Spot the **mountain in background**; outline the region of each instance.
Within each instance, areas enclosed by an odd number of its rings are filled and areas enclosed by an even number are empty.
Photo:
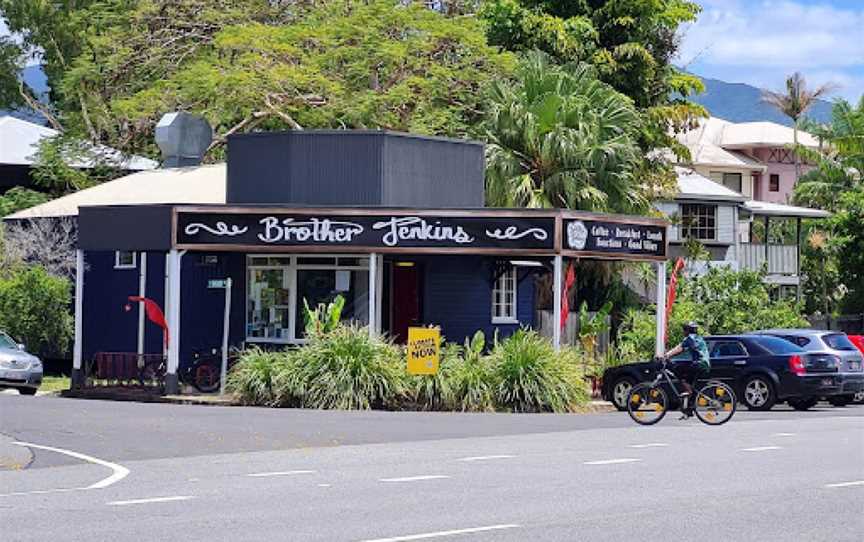
[[[791,120],[769,105],[760,101],[762,89],[742,83],[730,83],[715,79],[701,77],[707,90],[703,93],[689,99],[704,106],[712,116],[733,122],[769,121],[789,126],[792,124]],[[824,123],[830,122],[832,103],[819,99],[808,112],[807,117],[817,122]]]
[[[21,74],[23,81],[34,91],[41,101],[47,102],[49,89],[46,77],[40,66],[34,65],[25,67]],[[10,115],[17,118],[38,124],[43,125],[47,124],[43,116],[27,108],[12,110],[12,111],[0,109],[0,116]]]

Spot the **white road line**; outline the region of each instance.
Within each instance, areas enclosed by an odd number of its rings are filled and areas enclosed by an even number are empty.
[[[739,451],[750,452],[757,452],[782,449],[778,446],[762,446],[760,447],[755,447],[742,449]]]
[[[5,494],[0,494],[0,498],[7,497],[17,496],[32,495],[36,495],[56,493],[70,492],[75,491],[81,491],[87,488],[67,488],[65,489],[34,490],[33,491],[17,492]]]
[[[514,455],[500,454],[502,455],[473,456],[469,457],[460,458],[456,461],[469,462],[490,460],[501,459],[514,458]]]
[[[282,476],[286,476],[308,474],[313,474],[318,471],[312,470],[293,470],[291,471],[286,471],[268,472],[247,474],[247,476],[252,477],[263,477]]]
[[[519,524],[501,524],[482,527],[478,527],[454,530],[425,533],[385,538],[365,540],[361,542],[403,542],[452,536],[467,534],[519,528]]]
[[[109,486],[123,479],[130,473],[129,469],[117,464],[90,456],[85,454],[59,448],[35,444],[26,442],[17,441],[12,444],[26,447],[46,450],[66,455],[102,466],[106,467],[112,470],[113,474],[87,487],[77,489],[101,489]]]
[[[864,479],[859,481],[855,481],[838,483],[828,484],[825,485],[826,488],[838,488],[855,486],[864,485]]]
[[[666,447],[670,445],[667,443],[646,443],[644,444],[638,444],[630,445],[627,447],[637,449],[657,447]]]
[[[602,465],[619,464],[637,462],[641,461],[641,459],[631,458],[619,458],[617,459],[602,460],[585,462],[584,461],[583,465]]]
[[[383,478],[378,480],[381,482],[408,482],[428,480],[441,479],[445,479],[450,478],[450,476],[442,475],[421,475],[419,476],[406,477],[392,478]]]
[[[781,437],[787,437],[796,436],[796,434],[795,433],[791,433],[782,432],[778,433],[775,433],[770,436]]]
[[[113,506],[121,506],[139,504],[157,503],[190,500],[196,498],[193,496],[170,496],[168,497],[159,497],[129,500],[124,500],[107,502],[106,505]]]

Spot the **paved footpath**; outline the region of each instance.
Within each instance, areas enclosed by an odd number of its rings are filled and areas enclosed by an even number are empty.
[[[34,458],[28,469],[0,471],[0,512],[3,540],[298,540],[349,541],[454,540],[639,540],[700,539],[858,541],[864,534],[864,407],[759,413],[739,412],[730,424],[717,428],[669,417],[655,427],[636,427],[625,414],[553,415],[478,415],[419,413],[358,413],[160,405],[1,396],[0,429],[5,447],[27,448]]]

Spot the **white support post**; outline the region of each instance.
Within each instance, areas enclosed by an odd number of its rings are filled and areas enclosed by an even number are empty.
[[[178,370],[179,366],[180,324],[180,310],[181,260],[184,253],[172,248],[169,253],[170,264],[169,269],[168,314],[169,338],[166,381],[165,385],[167,394],[175,394],[179,392]]]
[[[170,251],[166,252],[164,274],[164,283],[163,306],[164,314],[167,320],[170,309],[170,297],[169,293],[170,289],[170,279],[171,257]],[[162,341],[163,349],[163,357],[167,358],[168,354],[168,349],[164,340]]]
[[[561,347],[561,327],[562,305],[562,271],[563,263],[561,254],[554,257],[553,298],[553,345],[556,352],[560,351]]]
[[[656,340],[655,355],[659,357],[663,356],[666,351],[665,339],[666,323],[666,263],[665,262],[657,262],[656,266],[657,294],[656,305],[657,309],[656,324]]]
[[[220,395],[224,395],[227,377],[228,351],[228,346],[230,331],[230,317],[231,303],[232,281],[230,277],[225,280],[225,297],[224,310],[223,329],[222,352],[220,379]]]
[[[76,273],[75,288],[74,311],[74,336],[73,359],[72,384],[72,388],[80,388],[84,382],[84,375],[82,369],[83,341],[83,299],[84,279],[85,263],[83,250],[79,249],[76,252]]]
[[[137,352],[140,357],[144,354],[145,346],[145,303],[138,303],[138,325]],[[147,253],[143,250],[140,254],[139,281],[139,289],[138,296],[142,298],[146,298],[147,268]]]
[[[378,282],[377,278],[378,272],[378,255],[372,252],[369,257],[368,290],[368,328],[370,337],[374,337],[377,332],[377,296]]]
[[[375,328],[377,333],[381,335],[382,329],[383,295],[384,264],[383,259],[383,255],[378,254],[377,278],[376,279],[377,289],[376,291],[377,295],[375,300],[377,308],[376,309],[376,317]]]

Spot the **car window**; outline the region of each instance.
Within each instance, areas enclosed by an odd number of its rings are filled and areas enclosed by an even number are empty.
[[[771,336],[753,336],[752,340],[772,354],[792,354],[806,352],[801,347],[787,340]]]
[[[17,348],[17,343],[10,337],[4,332],[0,332],[0,348]]]
[[[738,341],[718,341],[710,344],[710,357],[716,357],[747,356],[747,352],[744,346]]]
[[[799,346],[804,347],[810,343],[811,339],[807,337],[799,336],[783,336],[784,339],[795,344]]]
[[[822,337],[823,341],[832,349],[844,351],[853,351],[858,350],[845,334],[838,333],[836,334],[829,334]]]

